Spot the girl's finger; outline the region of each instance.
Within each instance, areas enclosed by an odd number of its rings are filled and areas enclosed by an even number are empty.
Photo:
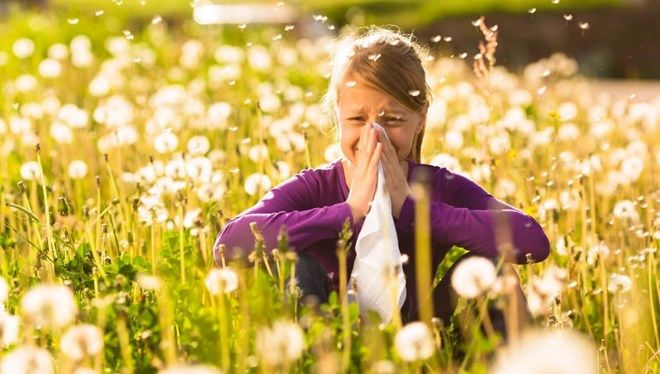
[[[377,143],[374,150],[373,155],[370,161],[369,162],[369,170],[372,171],[376,168],[381,158],[383,146],[382,143]]]
[[[372,128],[373,129],[369,129],[368,136],[368,140],[366,146],[366,153],[370,158],[373,153],[373,149],[374,150],[377,143],[377,139],[376,130]]]

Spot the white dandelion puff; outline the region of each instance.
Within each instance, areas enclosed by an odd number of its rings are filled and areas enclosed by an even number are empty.
[[[298,359],[305,348],[305,341],[302,329],[295,323],[281,320],[276,322],[270,327],[265,327],[257,332],[256,341],[256,347],[260,359],[269,366],[278,366]]]
[[[624,293],[630,290],[632,286],[632,282],[629,276],[622,274],[613,273],[610,276],[607,288],[609,292],[614,293]]]
[[[394,345],[399,356],[405,361],[411,362],[429,359],[435,351],[435,344],[433,334],[425,323],[418,321],[407,324],[398,332],[395,337]]]
[[[12,46],[12,50],[14,54],[17,58],[24,59],[30,57],[34,53],[35,49],[35,43],[31,39],[27,38],[20,38],[15,41]]]
[[[20,173],[21,177],[25,180],[36,180],[41,177],[41,170],[38,163],[35,161],[28,161],[23,164],[20,169]]]
[[[476,297],[490,289],[497,277],[495,267],[491,260],[481,257],[476,256],[465,259],[458,264],[452,276],[451,283],[455,291],[461,296],[470,299]]]
[[[88,167],[86,163],[82,160],[73,160],[68,167],[68,175],[73,179],[82,179],[87,175],[88,171]]]
[[[68,287],[55,285],[40,284],[32,288],[25,294],[21,300],[21,308],[28,320],[37,326],[46,326],[61,327],[66,325],[74,319],[78,310],[73,293]]]
[[[89,356],[93,356],[101,352],[103,345],[103,334],[100,328],[91,324],[81,324],[69,328],[65,334],[61,337],[60,345],[62,352],[70,358],[77,361]]]
[[[210,270],[205,280],[206,287],[211,294],[216,295],[223,293],[232,293],[238,286],[239,279],[235,271],[226,267],[224,268],[214,268]]]
[[[269,177],[262,173],[254,173],[246,178],[244,184],[244,188],[247,193],[252,196],[256,194],[259,189],[263,191],[270,189],[272,185]]]
[[[529,330],[525,333],[514,343],[505,346],[498,351],[494,364],[490,371],[495,374],[540,373],[597,373],[599,369],[596,349],[592,341],[583,335],[572,330],[555,330],[545,329],[543,330]]]
[[[162,154],[166,153],[171,152],[177,149],[178,145],[178,138],[175,133],[168,132],[164,132],[156,137],[153,141],[154,148],[157,152]]]
[[[630,220],[636,222],[640,220],[639,214],[636,209],[633,201],[629,200],[621,200],[615,204],[613,210],[613,214],[617,219],[624,220]]]
[[[0,342],[4,348],[16,343],[18,341],[19,329],[19,318],[4,311],[5,310],[0,310]]]
[[[0,364],[0,372],[5,373],[28,374],[36,373],[43,374],[48,374],[53,373],[53,359],[50,353],[46,350],[34,347],[19,347],[4,355]]]
[[[197,135],[199,136],[194,136],[189,139],[187,143],[187,150],[193,155],[202,155],[209,151],[210,147],[210,142],[207,137],[202,135]]]

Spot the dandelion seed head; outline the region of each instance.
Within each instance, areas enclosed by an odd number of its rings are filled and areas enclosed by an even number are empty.
[[[68,167],[68,173],[69,177],[75,180],[82,179],[86,176],[88,172],[88,168],[86,163],[82,160],[73,160]]]
[[[103,333],[97,326],[89,324],[81,324],[69,328],[65,334],[61,337],[60,346],[62,352],[70,358],[77,361],[89,356],[93,356],[101,352],[103,345]]]
[[[37,180],[41,175],[41,170],[38,163],[35,161],[28,161],[23,164],[20,169],[20,174],[22,179],[30,181],[31,180]]]
[[[518,342],[504,346],[498,350],[494,364],[489,371],[495,374],[510,373],[544,372],[551,373],[562,373],[566,372],[581,373],[593,373],[598,372],[598,366],[596,348],[592,341],[580,333],[568,329],[558,330],[544,329],[542,330],[529,330],[520,337]]]
[[[612,273],[610,276],[608,284],[608,291],[612,293],[624,293],[629,291],[632,286],[632,282],[629,276],[622,274]]]
[[[226,267],[224,268],[213,268],[207,275],[205,282],[207,290],[213,295],[218,295],[223,292],[226,293],[230,293],[237,289],[238,285],[238,275],[231,269]]]
[[[453,288],[460,296],[471,299],[476,297],[490,289],[497,277],[494,265],[489,259],[474,256],[466,259],[458,264],[452,276],[451,283]]]
[[[35,44],[31,39],[27,38],[19,38],[14,42],[12,46],[12,50],[15,56],[21,59],[29,58],[34,53],[35,49]]]
[[[55,285],[40,284],[33,287],[25,294],[21,300],[21,310],[32,323],[37,326],[48,327],[63,327],[72,321],[75,317],[78,310],[73,293],[68,287]]]
[[[2,344],[2,347],[6,347],[16,343],[18,341],[19,333],[19,326],[20,322],[18,316],[12,315],[1,309],[0,310],[0,344]]]
[[[273,367],[297,360],[301,355],[305,347],[305,343],[303,331],[297,324],[288,321],[278,320],[270,327],[263,328],[257,332],[256,342],[256,346],[259,357],[266,365]]]
[[[431,332],[427,325],[419,320],[408,324],[398,331],[395,337],[394,345],[398,354],[404,361],[412,362],[429,359],[435,351],[435,341]]]
[[[41,348],[21,346],[4,355],[0,364],[0,372],[5,373],[31,373],[50,374],[54,373],[53,368],[53,359],[51,355],[48,351]]]

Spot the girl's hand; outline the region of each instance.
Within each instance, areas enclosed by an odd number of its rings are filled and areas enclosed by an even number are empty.
[[[377,178],[378,164],[381,158],[383,144],[378,142],[376,130],[370,122],[361,128],[360,138],[358,143],[357,158],[355,167],[352,177],[349,195],[346,201],[352,209],[354,222],[364,218],[370,209],[370,203],[373,199],[377,184]]]
[[[408,166],[406,161],[399,162],[396,152],[394,148],[386,136],[383,129],[378,132],[378,138],[379,144],[383,144],[382,160],[384,175],[388,192],[390,196],[393,216],[398,219],[400,215],[401,208],[406,198],[411,192],[407,181],[406,172]]]

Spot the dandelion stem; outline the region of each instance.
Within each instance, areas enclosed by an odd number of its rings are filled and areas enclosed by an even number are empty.
[[[417,288],[417,296],[420,319],[430,327],[432,327],[431,322],[433,315],[433,298],[431,286],[432,277],[430,268],[432,263],[431,254],[430,231],[430,216],[429,195],[423,179],[412,185],[411,190],[415,199],[415,248],[416,252],[415,261],[415,268]]]

